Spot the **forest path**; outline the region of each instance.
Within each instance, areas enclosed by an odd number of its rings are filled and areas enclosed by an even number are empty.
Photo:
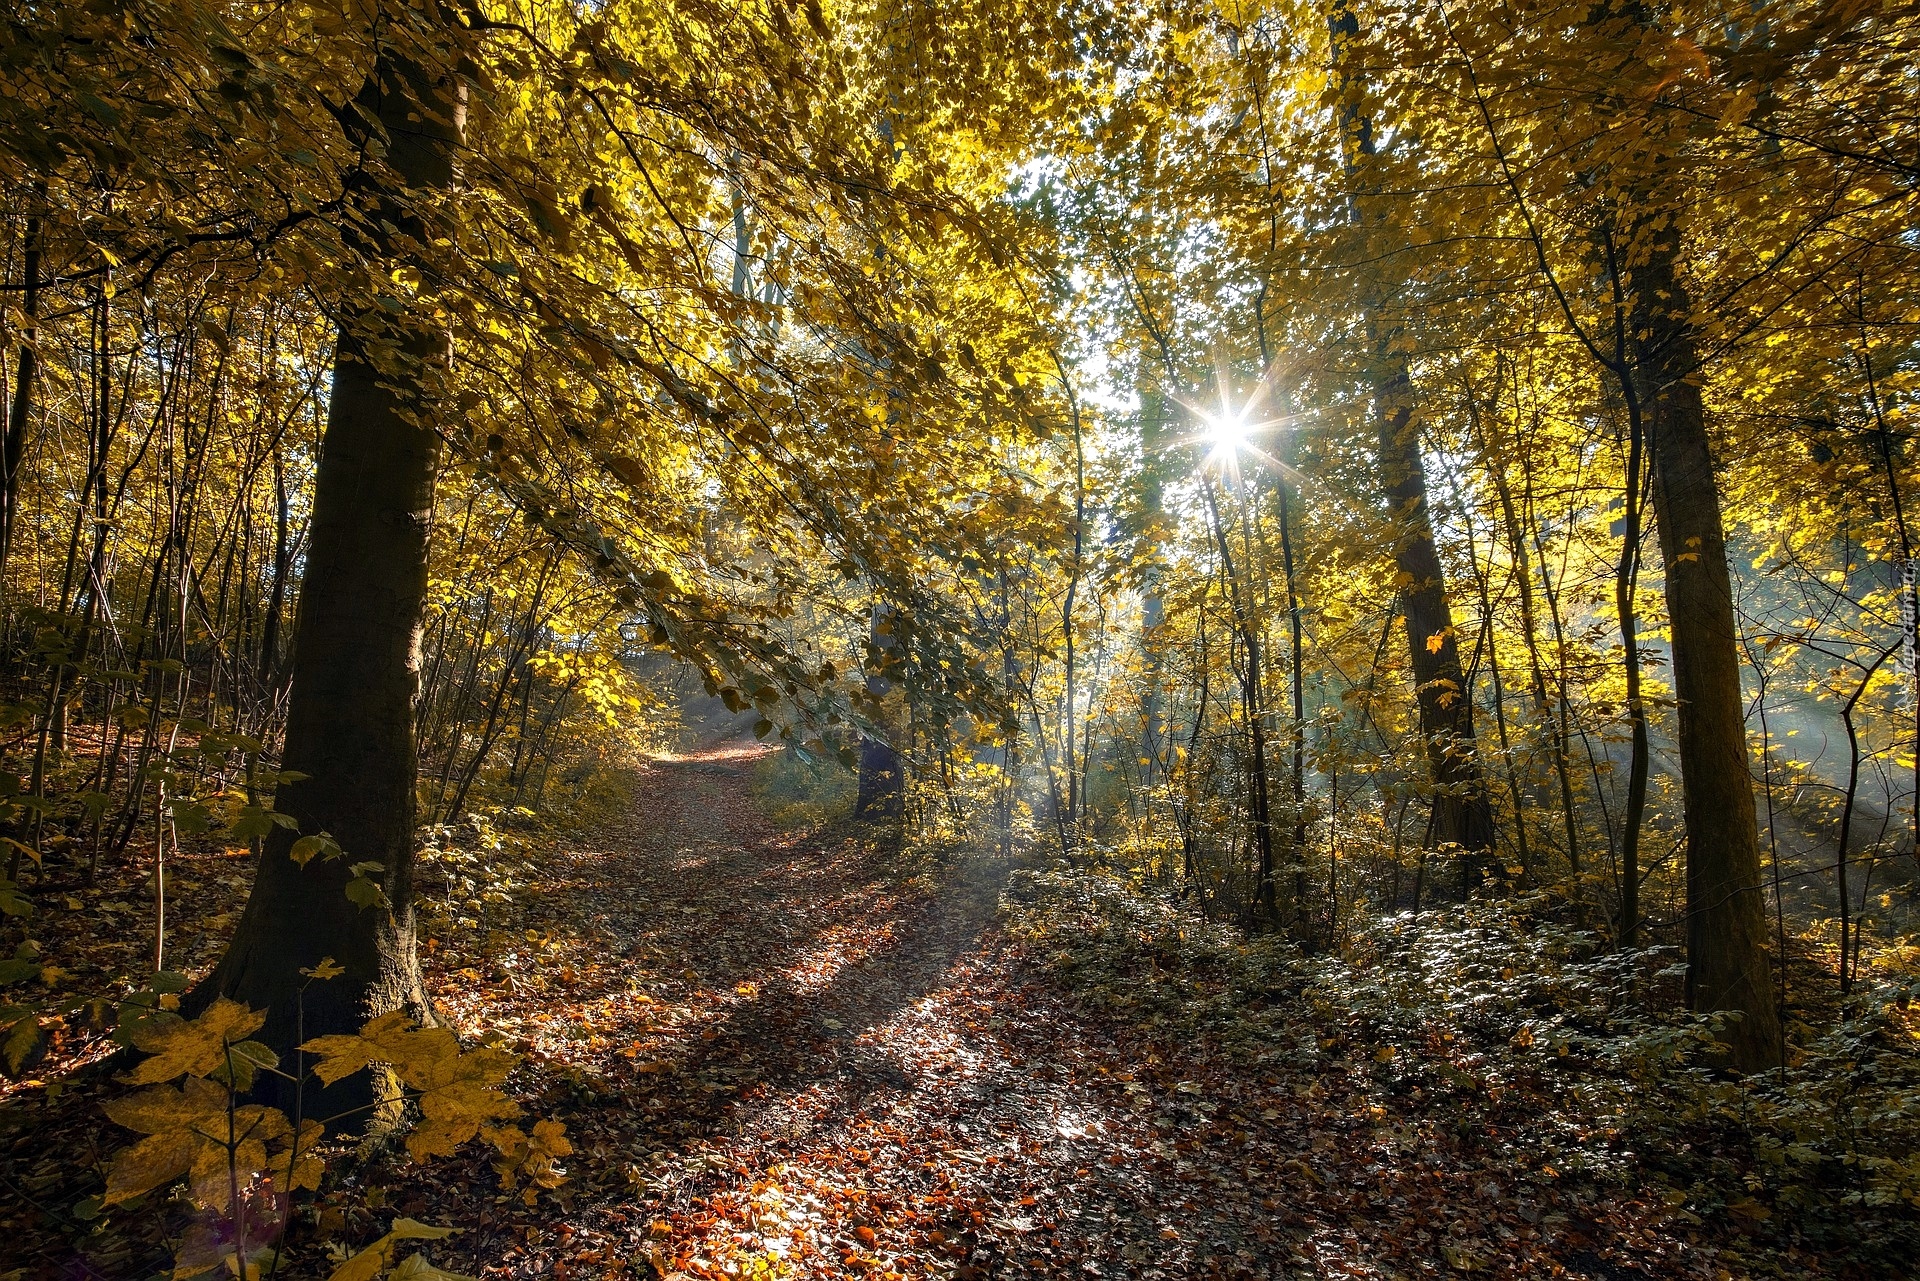
[[[1713,1250],[1660,1227],[1661,1206],[1613,1192],[1610,1204],[1515,1165],[1506,1137],[1408,1098],[1404,1113],[1359,1106],[1337,1080],[1289,1070],[1284,1051],[1253,1068],[1205,1045],[1157,1041],[1148,1019],[1115,1023],[1092,1016],[1000,934],[994,918],[1003,869],[983,863],[902,871],[877,837],[853,827],[782,831],[756,809],[750,784],[759,749],[734,743],[650,764],[636,784],[631,821],[596,842],[549,859],[525,929],[487,959],[437,973],[438,1000],[467,1032],[501,1031],[530,1061],[534,1111],[564,1119],[576,1148],[567,1188],[531,1207],[497,1202],[480,1160],[409,1173],[383,1196],[400,1210],[467,1227],[446,1265],[491,1276],[618,1277],[1392,1277],[1460,1273],[1601,1278],[1727,1276]]]

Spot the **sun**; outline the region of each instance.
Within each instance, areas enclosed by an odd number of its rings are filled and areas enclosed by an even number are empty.
[[[1296,415],[1268,416],[1261,411],[1276,374],[1271,368],[1244,398],[1236,399],[1228,389],[1228,377],[1224,367],[1217,376],[1220,393],[1218,405],[1206,406],[1175,396],[1176,402],[1188,413],[1192,432],[1170,444],[1200,451],[1199,467],[1200,473],[1217,473],[1238,483],[1244,462],[1256,461],[1296,484],[1300,480],[1296,470],[1263,448],[1263,441],[1272,433],[1288,431],[1294,424]]]
[[[1232,458],[1248,448],[1256,428],[1248,411],[1253,407],[1245,404],[1236,410],[1200,414],[1201,438],[1212,454],[1223,460]]]

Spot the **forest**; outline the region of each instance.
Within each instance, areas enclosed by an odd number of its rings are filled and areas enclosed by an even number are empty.
[[[1920,160],[1920,3],[1880,0],[14,0],[0,24],[0,1277],[370,1281],[1012,1278],[1909,1278],[1920,1258]]]

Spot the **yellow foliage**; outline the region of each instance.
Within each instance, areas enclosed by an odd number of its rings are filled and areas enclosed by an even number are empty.
[[[390,1066],[403,1084],[417,1092],[424,1121],[406,1138],[409,1153],[418,1161],[436,1155],[448,1155],[490,1123],[520,1116],[521,1108],[498,1088],[517,1061],[515,1056],[487,1047],[462,1052],[454,1035],[444,1028],[416,1028],[405,1014],[397,1012],[376,1018],[355,1034],[320,1037],[306,1042],[301,1048],[320,1057],[314,1071],[327,1085],[377,1062]]]
[[[522,1176],[530,1184],[523,1194],[525,1202],[532,1204],[538,1188],[555,1188],[565,1181],[565,1175],[556,1162],[573,1151],[563,1123],[542,1119],[534,1125],[531,1137],[516,1126],[483,1129],[482,1134],[499,1151],[492,1166],[500,1176],[503,1188],[511,1190]]]
[[[265,1022],[265,1013],[253,1011],[244,1005],[221,997],[193,1021],[155,1018],[132,1035],[136,1047],[152,1055],[125,1078],[131,1084],[154,1084],[185,1075],[203,1078],[227,1066],[232,1047],[242,1042]]]
[[[226,1088],[204,1078],[190,1077],[178,1088],[163,1084],[105,1105],[106,1114],[116,1123],[147,1136],[117,1156],[109,1172],[105,1204],[124,1202],[187,1174],[195,1203],[223,1213],[230,1208],[233,1187],[247,1188],[259,1177],[270,1177],[284,1190],[317,1187],[322,1165],[310,1153],[323,1132],[319,1122],[304,1121],[296,1144],[292,1124],[279,1109],[257,1105],[234,1105]]]
[[[393,1256],[401,1242],[409,1240],[437,1240],[446,1238],[454,1232],[452,1228],[425,1224],[408,1218],[395,1219],[389,1232],[361,1251],[340,1263],[329,1275],[329,1281],[373,1281],[393,1266]],[[435,1268],[417,1252],[390,1273],[392,1278],[407,1278],[411,1281],[470,1281],[460,1275]]]

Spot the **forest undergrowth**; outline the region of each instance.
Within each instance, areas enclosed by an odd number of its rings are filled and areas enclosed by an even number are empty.
[[[1786,1077],[1739,1082],[1714,1071],[1702,1021],[1644,1014],[1633,985],[1660,975],[1603,955],[1509,903],[1387,919],[1334,954],[1313,956],[1209,922],[1174,901],[1100,873],[943,847],[897,849],[882,829],[828,819],[757,746],[725,745],[654,761],[624,780],[624,802],[586,836],[490,827],[443,835],[422,895],[445,905],[428,929],[427,970],[437,1012],[464,1040],[520,1056],[510,1088],[527,1112],[564,1122],[573,1146],[557,1188],[504,1193],[481,1153],[416,1165],[403,1152],[342,1152],[287,1236],[280,1275],[319,1277],[405,1219],[457,1230],[421,1251],[437,1269],[486,1277],[1490,1276],[1697,1277],[1897,1275],[1915,1247],[1913,1060],[1883,985]],[[161,1275],[192,1216],[183,1195],[101,1209],[99,1194],[120,1135],[100,1107],[126,1090],[102,1070],[73,1072],[111,1043],[64,1032],[36,1078],[12,1089],[3,1163],[13,1277]],[[74,926],[129,889],[37,924],[51,949],[104,972],[131,943]],[[496,914],[467,914],[492,891],[462,882],[458,849],[478,838],[496,879],[538,860],[538,889],[508,886]],[[238,867],[212,856],[190,864],[203,903],[239,903]],[[179,924],[203,966],[232,918],[217,906]]]

